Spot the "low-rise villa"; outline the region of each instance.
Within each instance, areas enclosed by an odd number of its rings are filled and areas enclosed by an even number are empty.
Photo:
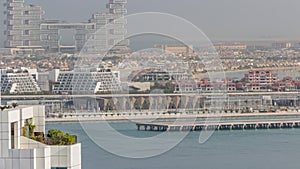
[[[76,137],[62,132],[58,130],[50,130],[46,136],[45,133],[45,110],[44,106],[20,106],[15,108],[9,107],[5,109],[1,108],[0,117],[0,168],[3,169],[81,169],[81,144],[76,143]]]

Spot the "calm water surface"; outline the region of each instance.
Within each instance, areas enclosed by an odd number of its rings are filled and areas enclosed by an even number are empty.
[[[90,140],[88,136],[84,132],[79,123],[58,123],[54,124],[47,124],[47,129],[51,128],[55,128],[79,135],[79,140],[82,144],[82,157],[83,169],[295,169],[300,167],[300,129],[246,130],[248,131],[216,131],[212,137],[207,142],[203,144],[198,143],[199,132],[191,132],[179,145],[168,152],[156,157],[141,159],[131,159],[119,157],[109,153],[102,149]],[[134,123],[124,122],[114,122],[112,125],[122,133],[131,136],[146,137],[157,134],[143,131],[137,131]]]

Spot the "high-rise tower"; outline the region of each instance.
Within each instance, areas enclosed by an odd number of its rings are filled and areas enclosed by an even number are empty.
[[[129,44],[129,41],[124,39],[127,32],[125,28],[127,21],[124,16],[125,15],[127,14],[127,10],[125,7],[126,2],[127,4],[127,0],[110,0],[108,4],[107,3],[107,7],[109,10],[110,15],[111,13],[111,17],[109,19],[109,23],[113,23],[111,28],[109,28],[109,34],[111,35],[111,39],[110,37],[109,42],[114,43],[114,49],[119,50],[126,50]]]
[[[50,52],[60,52],[63,48],[73,49],[77,52],[81,50],[85,46],[88,39],[92,36],[93,41],[91,43],[101,50],[119,51],[123,51],[128,49],[129,40],[124,40],[126,33],[125,26],[127,22],[124,16],[127,12],[125,5],[128,0],[109,0],[107,7],[110,12],[94,14],[92,18],[89,22],[77,23],[68,23],[57,20],[49,20],[42,18],[44,12],[40,6],[30,5],[25,5],[24,0],[7,0],[4,5],[6,9],[5,13],[6,17],[5,23],[6,27],[5,35],[6,35],[5,47],[9,48],[30,49],[40,48]],[[62,38],[60,34],[60,30],[69,30],[74,30],[74,38],[75,44],[71,46],[66,46],[60,43]],[[106,29],[95,33],[98,30],[103,27]]]
[[[5,23],[7,30],[4,32],[6,36],[5,47],[31,46],[39,46],[40,44],[40,25],[42,21],[42,16],[44,12],[42,10],[40,6],[30,5],[24,5],[24,0],[7,0],[4,6],[6,6],[6,12],[5,10],[6,18]]]
[[[95,23],[96,23],[96,27],[97,31],[93,36],[93,41],[96,46],[101,48],[101,49],[113,51],[123,51],[128,50],[129,41],[125,39],[125,34],[126,36],[127,31],[125,27],[127,21],[125,18],[125,14],[127,13],[127,9],[125,7],[126,2],[127,4],[127,0],[110,0],[108,4],[107,3],[107,7],[109,11],[108,13],[98,13],[93,15],[91,20],[89,21]]]

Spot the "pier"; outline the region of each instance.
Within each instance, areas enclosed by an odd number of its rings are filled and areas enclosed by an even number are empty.
[[[294,119],[296,120],[291,119],[287,120],[281,120],[275,119],[277,120],[252,120],[238,121],[206,122],[201,123],[197,122],[193,123],[174,123],[170,122],[154,123],[136,123],[137,128],[138,130],[151,131],[162,131],[160,132],[167,131],[192,131],[213,130],[246,130],[265,129],[296,128],[300,128],[300,119]]]

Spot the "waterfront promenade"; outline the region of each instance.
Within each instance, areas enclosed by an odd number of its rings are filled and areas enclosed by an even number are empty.
[[[202,114],[198,114],[198,112],[185,112],[174,114],[176,113],[168,113],[162,112],[150,113],[146,114],[144,113],[138,114],[140,113],[136,113],[118,114],[108,114],[94,113],[96,114],[88,113],[85,114],[79,113],[71,115],[67,115],[61,118],[55,117],[57,118],[46,118],[46,122],[54,123],[67,122],[80,122],[115,121],[127,121],[156,120],[163,120],[186,119],[204,119],[211,118],[209,119],[218,118],[226,119],[231,118],[265,118],[274,117],[278,118],[291,117],[296,117],[300,119],[300,111],[295,110],[293,111],[270,112],[268,113],[224,113]]]

